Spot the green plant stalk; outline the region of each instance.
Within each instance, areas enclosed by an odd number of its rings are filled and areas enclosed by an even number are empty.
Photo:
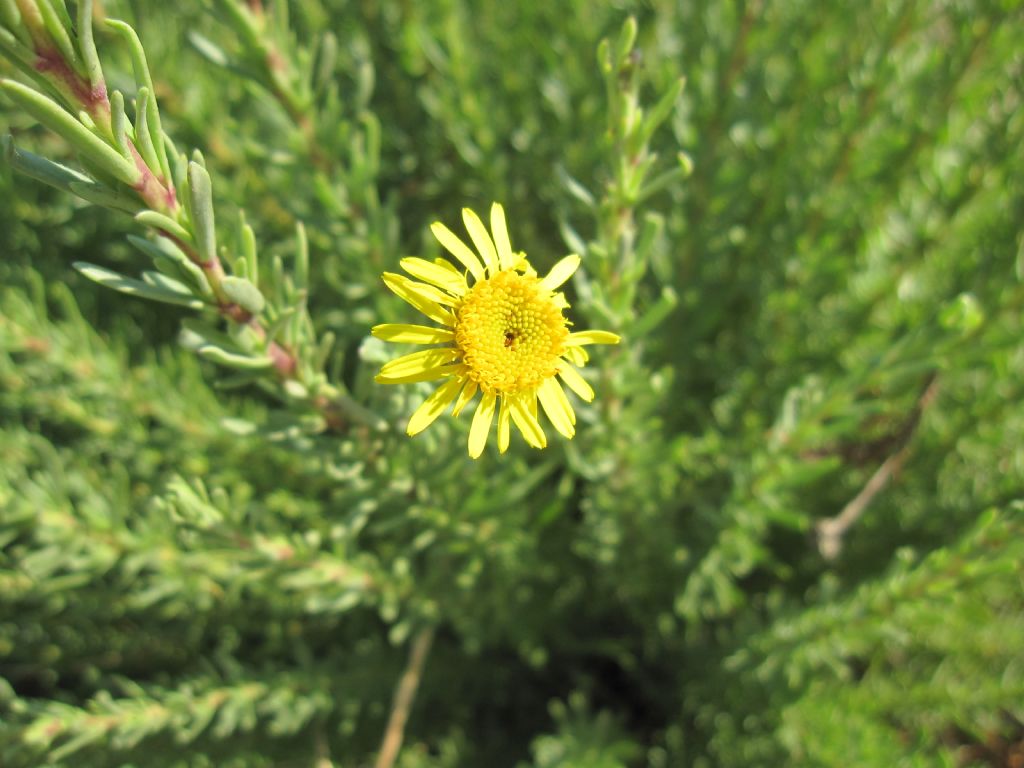
[[[636,173],[648,156],[645,145],[631,152],[629,146],[631,138],[638,129],[639,111],[638,56],[633,48],[637,32],[636,20],[630,17],[624,25],[616,45],[604,44],[599,50],[600,63],[605,75],[609,106],[608,131],[612,141],[612,157],[616,158],[614,174],[598,207],[598,237],[605,254],[602,277],[611,292],[612,306],[618,313],[626,310],[632,302],[632,286],[623,284],[622,274],[631,272],[636,257],[635,248],[637,233],[634,204],[628,191],[637,185]]]
[[[221,286],[225,273],[213,247],[208,247],[202,256],[182,235],[191,228],[169,178],[163,178],[163,169],[151,165],[160,163],[162,155],[154,147],[146,118],[152,115],[150,105],[156,105],[145,88],[140,91],[135,142],[125,134],[123,112],[112,120],[111,108],[101,70],[89,69],[96,86],[82,79],[63,55],[71,44],[58,46],[49,54],[38,53],[46,50],[48,28],[39,7],[31,0],[17,0],[24,22],[36,44],[39,61],[36,66],[40,71],[56,73],[56,78],[50,78],[72,104],[80,107],[91,117],[97,114],[105,115],[105,136],[98,136],[45,96],[15,82],[4,80],[0,84],[12,99],[42,123],[71,141],[82,154],[111,171],[118,180],[128,185],[143,203],[156,212],[165,213],[176,226],[160,226],[155,222],[147,222],[160,234],[174,241],[203,272],[211,287],[220,313],[234,322],[250,326],[258,339],[266,341],[265,331],[248,312],[227,299]],[[296,369],[295,359],[272,340],[268,345],[268,353],[279,371],[286,376]],[[132,46],[137,79],[151,83],[144,57],[140,58],[138,40],[133,31],[128,36]],[[91,11],[91,2],[82,2],[80,18],[86,28],[92,29],[85,11]],[[116,22],[112,25],[121,35],[126,35],[123,23]],[[137,143],[140,138],[144,149],[140,152]],[[128,149],[129,157],[123,157],[123,147]],[[92,45],[91,34],[85,48]]]
[[[152,81],[140,41],[132,29],[122,22],[108,22],[130,45],[136,79],[140,84],[134,131],[129,130],[120,94],[113,101],[119,114],[114,115],[91,37],[91,1],[80,0],[79,23],[90,31],[82,45],[85,74],[80,73],[74,39],[50,5],[43,12],[35,0],[15,0],[22,22],[36,49],[35,67],[72,108],[64,108],[43,94],[14,81],[0,80],[0,87],[29,114],[72,143],[86,161],[125,185],[151,210],[140,213],[136,219],[173,243],[201,272],[218,314],[248,331],[263,349],[278,380],[283,384],[293,380],[306,387],[298,353],[272,337],[256,313],[232,298],[225,282],[233,279],[226,273],[217,252],[210,178],[200,163],[189,163],[186,179],[191,205],[182,206],[171,180],[157,106],[151,90]],[[320,383],[309,401],[330,428],[340,430],[353,419],[379,428],[380,420],[350,399],[339,387]],[[63,33],[59,44],[53,41],[55,30]],[[78,108],[88,117],[74,117]],[[90,193],[93,200],[104,198]]]
[[[658,174],[648,182],[647,177],[656,167],[658,156],[648,148],[655,129],[669,117],[684,87],[684,80],[680,78],[663,94],[647,115],[640,104],[640,55],[636,48],[637,24],[631,16],[624,24],[617,41],[604,40],[598,50],[599,65],[604,76],[608,103],[608,134],[614,168],[604,194],[596,204],[598,252],[602,257],[598,264],[602,281],[609,288],[608,307],[620,318],[626,317],[633,307],[646,256],[638,249],[639,232],[635,211],[642,202],[676,181],[689,175],[692,165],[688,156],[679,152],[677,165]]]
[[[20,15],[21,26],[14,30],[15,34],[25,29],[31,42],[34,71],[54,88],[69,106],[74,105],[86,112],[106,138],[112,137],[110,105],[102,72],[98,67],[90,28],[78,47],[66,28],[62,2],[59,11],[46,0],[14,0]],[[91,2],[81,2],[80,21],[85,11],[91,12]]]
[[[266,31],[267,23],[266,13],[260,3],[245,4],[236,0],[220,0],[219,5],[226,13],[239,35],[248,55],[260,69],[268,91],[282,106],[303,136],[311,159],[319,170],[326,170],[330,163],[316,142],[316,126],[308,98],[303,98],[291,74],[296,69],[286,54],[273,44],[271,35]]]

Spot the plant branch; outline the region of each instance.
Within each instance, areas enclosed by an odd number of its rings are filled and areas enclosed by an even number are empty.
[[[407,666],[398,684],[389,718],[376,762],[374,768],[392,768],[401,748],[405,727],[421,678],[425,661],[434,637],[434,628],[431,626],[421,630],[413,641]]]
[[[938,379],[936,374],[931,374],[913,410],[900,431],[898,444],[899,448],[885,460],[860,491],[836,516],[820,521],[816,526],[817,542],[819,551],[825,560],[834,560],[840,554],[845,533],[864,513],[875,497],[902,468],[909,455],[911,438],[916,430],[923,412],[935,400],[938,390]]]
[[[329,430],[344,431],[352,420],[379,429],[383,422],[351,400],[341,385],[329,385],[321,371],[330,345],[325,338],[317,341],[306,308],[309,245],[300,226],[295,271],[289,276],[280,271],[264,283],[274,290],[268,302],[259,288],[259,270],[254,233],[242,220],[240,254],[231,254],[218,237],[210,175],[200,154],[180,156],[163,130],[145,52],[137,34],[127,23],[107,19],[107,25],[121,36],[131,55],[137,90],[134,121],[124,112],[125,98],[119,90],[108,91],[92,35],[92,0],[80,0],[77,29],[68,18],[54,16],[35,0],[17,0],[17,12],[3,16],[13,27],[0,27],[0,54],[17,60],[36,85],[36,89],[2,77],[0,90],[18,106],[66,140],[77,151],[86,174],[17,149],[8,141],[7,154],[13,166],[29,175],[99,205],[132,213],[137,221],[158,235],[159,246],[137,238],[133,242],[153,259],[156,270],[143,273],[142,281],[84,262],[76,266],[86,276],[116,290],[153,300],[198,309],[212,309],[233,327],[227,338],[216,330],[191,328],[195,351],[224,366],[251,373],[254,379],[272,375],[277,390],[286,398],[318,413]],[[247,10],[232,1],[225,4],[250,23],[250,12],[263,16],[258,3]],[[248,24],[250,43],[266,48],[260,28]],[[282,59],[282,71],[270,66],[270,73],[283,77],[291,70]],[[299,115],[297,91],[290,104]],[[298,319],[288,324],[280,322],[290,314]]]

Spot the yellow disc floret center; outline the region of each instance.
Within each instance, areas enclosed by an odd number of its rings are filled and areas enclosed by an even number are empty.
[[[469,369],[469,375],[486,394],[511,394],[536,388],[546,379],[556,375],[556,361],[562,353],[568,333],[566,320],[550,292],[541,288],[537,277],[522,275],[513,270],[505,270],[476,283],[463,299],[457,310],[455,329],[456,342]]]

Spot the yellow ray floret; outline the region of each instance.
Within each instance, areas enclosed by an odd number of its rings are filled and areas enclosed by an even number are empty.
[[[412,414],[406,431],[412,436],[424,430],[454,402],[453,415],[458,416],[480,392],[480,400],[473,412],[468,444],[470,457],[480,457],[497,414],[498,448],[503,454],[509,446],[511,425],[515,425],[529,445],[544,449],[548,441],[538,416],[541,410],[556,431],[569,440],[575,435],[576,416],[562,383],[589,403],[595,392],[577,370],[589,360],[585,345],[619,343],[618,335],[601,330],[569,331],[570,323],[563,313],[570,306],[559,289],[580,267],[581,257],[572,254],[558,261],[544,277],[539,277],[524,253],[512,250],[503,207],[495,202],[490,211],[490,233],[477,213],[464,208],[462,215],[473,249],[439,221],[430,228],[439,242],[459,262],[464,272],[443,259],[404,258],[399,264],[412,278],[386,272],[382,278],[393,292],[439,325],[381,324],[372,329],[373,336],[390,342],[440,345],[396,358],[384,365],[375,379],[381,383],[443,382]]]

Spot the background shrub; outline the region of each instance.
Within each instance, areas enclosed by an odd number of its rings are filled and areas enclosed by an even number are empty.
[[[129,217],[47,187],[4,166],[0,230],[0,759],[7,766],[354,766],[374,763],[410,648],[428,651],[397,764],[405,768],[496,766],[599,768],[698,765],[1017,765],[1024,757],[1024,601],[1022,587],[1024,204],[1024,20],[1018,2],[894,0],[824,4],[793,0],[345,3],[328,0],[259,4],[228,1],[169,4],[109,0],[96,12],[133,24],[148,57],[164,127],[180,148],[204,153],[227,259],[241,248],[234,212],[243,209],[259,243],[263,293],[310,309],[295,338],[310,346],[332,333],[325,372],[350,403],[339,425],[260,377],[239,377],[178,344],[192,311],[117,295],[72,270],[78,260],[137,275],[145,257],[123,237],[144,231]],[[374,323],[411,318],[378,279],[407,254],[438,255],[427,226],[503,201],[515,244],[544,268],[568,251],[584,255],[583,272],[569,290],[576,317],[625,337],[591,365],[598,396],[571,443],[465,457],[466,422],[446,421],[410,441],[401,428],[423,391],[372,383],[385,350],[368,333]],[[7,99],[0,114],[18,146],[78,168],[68,145]],[[95,26],[108,85],[136,96],[130,49],[112,29]],[[281,288],[302,269],[301,221],[308,241],[308,293]]]

